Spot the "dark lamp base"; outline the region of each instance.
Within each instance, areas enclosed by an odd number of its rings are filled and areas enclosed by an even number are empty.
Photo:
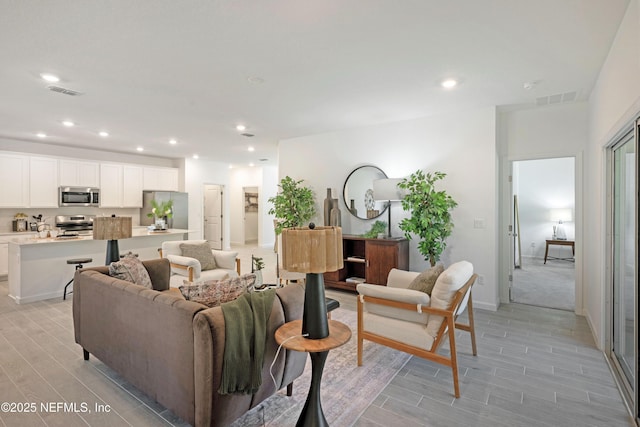
[[[323,275],[318,273],[307,273],[306,278],[305,293],[304,310],[302,322],[302,334],[309,334],[308,339],[320,339],[328,337],[329,333]]]
[[[120,258],[119,251],[118,240],[108,240],[107,242],[106,259],[106,264],[104,265],[110,265],[111,262],[118,262]]]

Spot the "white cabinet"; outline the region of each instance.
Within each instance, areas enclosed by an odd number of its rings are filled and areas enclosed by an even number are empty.
[[[100,165],[100,177],[101,187],[100,189],[101,207],[112,207],[116,208],[131,207],[142,207],[142,182],[143,176],[142,167],[117,164],[108,164],[104,163]]]
[[[123,201],[123,207],[142,207],[143,168],[136,166],[123,166],[123,193],[122,197]]]
[[[61,159],[59,162],[59,186],[74,186],[100,188],[99,179],[100,176],[99,163],[93,162],[78,161],[74,160]]]
[[[29,157],[24,155],[0,153],[0,184],[0,207],[4,208],[29,207]]]
[[[58,162],[56,158],[29,157],[29,186],[30,202],[29,206],[35,208],[58,207]]]
[[[178,169],[174,168],[148,167],[144,167],[143,188],[145,190],[168,191],[178,191]]]
[[[8,243],[0,243],[0,276],[4,276],[8,275]]]

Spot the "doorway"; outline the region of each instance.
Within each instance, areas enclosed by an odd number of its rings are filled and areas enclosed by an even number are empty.
[[[244,244],[258,244],[258,223],[259,191],[258,187],[243,187],[244,215]]]
[[[203,207],[203,221],[204,239],[209,242],[211,248],[221,250],[224,248],[223,233],[223,186],[215,184],[205,184],[203,194],[204,194]]]
[[[511,166],[512,196],[511,216],[514,229],[511,244],[511,267],[509,297],[511,302],[572,311],[576,309],[575,245],[575,158],[571,157],[513,161]]]

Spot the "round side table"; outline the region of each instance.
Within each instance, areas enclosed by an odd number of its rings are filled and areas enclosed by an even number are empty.
[[[275,341],[287,349],[296,351],[309,352],[312,364],[312,377],[309,392],[304,407],[296,424],[297,427],[310,426],[329,426],[322,409],[320,395],[320,387],[323,370],[329,351],[347,343],[351,337],[351,331],[347,325],[334,320],[329,320],[329,336],[322,339],[309,339],[302,337],[302,320],[296,320],[284,324],[275,331]]]

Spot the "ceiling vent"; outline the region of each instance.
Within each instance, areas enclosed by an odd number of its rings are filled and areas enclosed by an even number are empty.
[[[576,101],[578,95],[578,91],[569,92],[542,97],[536,98],[536,105],[539,106],[552,105],[556,104],[569,103]]]
[[[243,133],[240,135],[247,137],[253,137],[254,135],[255,134],[247,133]]]
[[[54,92],[65,94],[65,95],[76,96],[82,95],[82,93],[77,91],[58,86],[48,86],[48,89]]]

